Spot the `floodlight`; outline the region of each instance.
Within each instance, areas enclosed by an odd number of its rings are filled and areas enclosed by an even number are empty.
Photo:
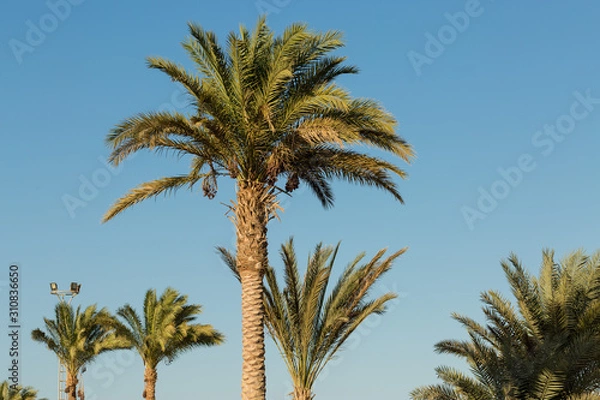
[[[70,289],[70,291],[74,294],[78,294],[80,290],[81,284],[79,284],[76,282],[71,282]]]

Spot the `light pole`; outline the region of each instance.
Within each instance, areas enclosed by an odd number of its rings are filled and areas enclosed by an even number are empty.
[[[76,282],[71,282],[69,290],[59,290],[57,282],[50,282],[50,293],[57,296],[59,300],[59,302],[68,304],[70,305],[74,297],[79,294],[81,286],[82,285]],[[58,400],[67,400],[67,393],[65,392],[66,384],[66,368],[59,358],[58,363]],[[83,386],[83,380],[80,374],[81,383]],[[64,301],[68,297],[68,301]]]
[[[65,297],[70,297],[67,304],[70,304],[72,300],[80,291],[81,285],[76,282],[71,282],[69,290],[59,290],[57,282],[50,282],[50,289],[51,289],[50,293],[58,297],[60,302],[65,302]]]

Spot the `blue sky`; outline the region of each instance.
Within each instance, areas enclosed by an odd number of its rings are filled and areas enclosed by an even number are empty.
[[[0,17],[0,131],[5,149],[2,158],[0,212],[0,285],[7,277],[10,262],[21,267],[22,380],[53,400],[56,395],[56,360],[54,355],[29,339],[29,332],[51,314],[56,300],[48,292],[48,282],[82,282],[82,292],[74,304],[99,304],[113,310],[127,302],[139,308],[145,290],[173,286],[204,306],[202,319],[227,334],[227,343],[219,348],[201,349],[159,369],[158,398],[197,398],[218,400],[239,398],[240,358],[240,305],[238,284],[215,255],[214,246],[234,246],[234,232],[223,207],[233,195],[232,183],[224,181],[215,201],[187,191],[140,205],[102,226],[99,219],[113,201],[142,181],[185,171],[188,164],[141,153],[114,172],[102,163],[108,154],[103,138],[113,125],[136,112],[183,107],[180,89],[159,73],[145,68],[146,56],[159,55],[190,65],[179,43],[187,36],[186,21],[195,21],[223,37],[241,23],[252,26],[261,10],[270,11],[269,23],[278,33],[291,22],[304,21],[317,30],[344,30],[347,47],[341,52],[362,71],[340,82],[355,95],[379,99],[400,121],[399,133],[415,147],[418,157],[407,169],[410,179],[398,183],[407,203],[400,206],[387,193],[336,183],[337,206],[326,212],[306,189],[285,202],[286,212],[269,227],[271,261],[278,267],[277,247],[292,234],[303,259],[318,241],[332,244],[342,241],[338,269],[363,249],[371,257],[379,248],[410,248],[379,287],[402,293],[383,318],[370,321],[316,385],[317,399],[405,399],[415,386],[435,382],[434,367],[443,363],[458,365],[453,359],[433,354],[433,344],[442,339],[463,337],[461,329],[449,317],[453,310],[480,319],[478,292],[491,288],[508,293],[498,261],[515,251],[532,271],[537,271],[543,248],[554,248],[560,256],[579,247],[591,252],[600,247],[598,149],[600,145],[600,58],[598,50],[600,6],[595,2],[434,1],[418,2],[284,0],[203,2],[73,1],[68,10],[61,1],[6,2]],[[142,361],[125,353],[103,358],[85,374],[89,400],[138,398],[142,390]],[[275,348],[268,343],[268,399],[280,400],[290,391],[287,376]],[[0,365],[9,365],[7,336],[0,334]],[[6,287],[1,289],[0,320],[8,314]],[[78,198],[85,207],[66,207],[66,199]]]

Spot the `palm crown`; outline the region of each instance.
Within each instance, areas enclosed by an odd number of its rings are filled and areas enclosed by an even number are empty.
[[[446,340],[436,344],[436,350],[441,353],[453,354],[465,359],[470,365],[474,378],[452,368],[439,367],[436,371],[443,384],[420,388],[411,393],[414,400],[454,399],[459,400],[545,399],[550,400],[600,398],[593,392],[600,387],[600,306],[600,252],[590,258],[581,252],[572,253],[560,263],[555,262],[553,252],[545,251],[540,276],[534,277],[528,274],[514,254],[502,265],[517,303],[517,308],[495,291],[484,292],[481,297],[484,304],[483,310],[488,323],[484,326],[467,317],[454,314],[454,318],[466,328],[470,339],[464,341]]]
[[[201,305],[187,304],[187,296],[179,294],[176,290],[169,288],[158,299],[155,290],[148,290],[145,296],[143,318],[128,304],[118,310],[117,315],[123,319],[125,324],[120,326],[119,333],[128,340],[141,356],[145,365],[155,368],[162,360],[172,361],[179,355],[198,346],[208,346],[222,343],[224,338],[222,334],[213,329],[211,325],[205,325],[193,323],[201,311]]]
[[[46,332],[36,329],[32,331],[32,339],[45,344],[49,350],[53,351],[67,370],[67,391],[71,399],[75,399],[75,395],[77,384],[77,374],[84,365],[92,361],[100,354],[107,351],[131,348],[129,342],[115,332],[115,320],[105,307],[99,311],[95,305],[89,306],[82,311],[79,305],[75,311],[70,304],[59,302],[55,308],[55,320],[44,318]]]
[[[275,37],[262,18],[252,34],[242,27],[239,35],[229,34],[227,50],[221,48],[214,34],[194,24],[189,25],[191,36],[183,45],[202,77],[191,74],[179,65],[161,58],[148,58],[148,66],[162,71],[185,88],[190,97],[195,112],[190,116],[175,112],[158,112],[144,113],[125,120],[113,129],[106,140],[113,149],[110,159],[116,165],[138,150],[170,151],[191,156],[191,168],[187,175],[168,177],[142,184],[117,202],[104,217],[109,219],[131,205],[150,197],[186,186],[191,188],[201,180],[204,196],[213,197],[217,190],[217,177],[226,176],[242,181],[263,183],[276,191],[292,192],[302,181],[309,186],[324,206],[330,206],[334,199],[328,180],[336,177],[385,189],[403,201],[389,173],[404,177],[405,173],[395,165],[378,158],[359,153],[349,148],[355,144],[367,144],[390,152],[408,161],[413,155],[411,147],[395,133],[396,120],[375,101],[364,99],[352,99],[348,92],[334,83],[335,77],[356,72],[356,67],[342,65],[345,58],[328,54],[344,45],[339,32],[313,33],[303,24],[292,25],[279,37]],[[276,186],[280,178],[286,179],[283,187]]]
[[[125,323],[117,325],[119,334],[126,338],[137,351],[142,359],[145,367],[144,378],[145,385],[143,397],[148,400],[155,400],[155,388],[157,380],[157,365],[164,360],[170,363],[182,353],[200,346],[211,346],[221,344],[224,340],[223,335],[211,326],[193,323],[201,312],[201,305],[187,304],[187,296],[181,294],[174,289],[168,287],[158,299],[156,290],[148,290],[145,295],[143,315],[142,317],[129,305],[120,308],[117,313]]]
[[[360,265],[364,254],[357,256],[345,269],[328,294],[327,289],[339,246],[334,248],[318,245],[308,261],[305,275],[301,279],[292,240],[281,247],[281,255],[284,262],[284,278],[285,286],[280,289],[273,267],[267,268],[266,275],[267,286],[265,296],[266,324],[271,335],[284,358],[295,385],[295,400],[308,400],[312,398],[312,387],[325,366],[335,355],[348,338],[366,318],[373,314],[380,314],[385,311],[386,303],[397,296],[393,293],[386,293],[374,299],[368,298],[372,288],[376,281],[392,267],[393,261],[406,250],[401,250],[388,257],[383,258],[385,250],[381,250],[371,261]]]
[[[0,385],[0,400],[37,400],[37,391],[31,387],[25,387],[17,386],[16,388],[12,388],[8,381],[3,381]],[[42,400],[48,400],[46,399],[39,399]]]
[[[44,318],[46,328],[46,332],[36,328],[32,333],[33,340],[44,343],[51,351],[55,352],[60,360],[64,363],[68,370],[76,371],[100,353],[117,349],[125,349],[130,347],[123,338],[115,334],[113,318],[106,308],[99,310],[93,304],[82,311],[79,305],[75,311],[69,304],[61,302],[55,308],[55,320]]]

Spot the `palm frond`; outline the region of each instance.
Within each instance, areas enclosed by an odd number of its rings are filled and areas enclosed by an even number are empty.
[[[265,294],[266,324],[271,335],[282,355],[294,382],[301,389],[310,391],[318,375],[362,322],[371,315],[384,313],[387,302],[396,297],[394,293],[387,293],[372,299],[368,299],[371,287],[381,276],[390,269],[393,262],[404,250],[397,252],[382,260],[384,252],[380,252],[369,262],[360,266],[353,264],[342,274],[328,298],[327,294],[331,273],[339,246],[333,247],[317,245],[308,259],[306,273],[302,279],[299,273],[292,239],[281,246],[281,254],[284,265],[284,287],[278,283],[274,269],[268,266],[266,273]]]
[[[117,201],[107,212],[103,218],[103,222],[108,221],[118,214],[122,212],[126,209],[140,202],[149,198],[155,197],[161,194],[167,194],[176,191],[185,186],[191,189],[201,178],[200,176],[191,176],[186,175],[182,176],[168,177],[144,183],[133,189],[126,195]]]
[[[597,294],[598,277],[600,272],[597,253],[590,258],[581,251],[573,252],[557,263],[552,250],[544,250],[539,277],[532,276],[521,264],[518,258],[513,254],[501,264],[516,301],[516,307],[498,292],[490,291],[482,293],[483,312],[487,322],[485,326],[469,318],[454,313],[454,318],[466,328],[469,340],[445,340],[435,344],[436,351],[457,356],[465,360],[469,366],[474,380],[489,394],[488,399],[539,399],[556,400],[594,397],[594,393],[600,386],[600,332],[597,327],[600,320],[600,298]],[[466,393],[473,390],[463,390],[463,382],[455,379],[463,375],[441,374],[444,385],[424,387],[413,392],[415,399],[426,399],[428,395],[435,396],[439,389],[442,396],[451,392],[460,393],[465,399],[478,398]]]

